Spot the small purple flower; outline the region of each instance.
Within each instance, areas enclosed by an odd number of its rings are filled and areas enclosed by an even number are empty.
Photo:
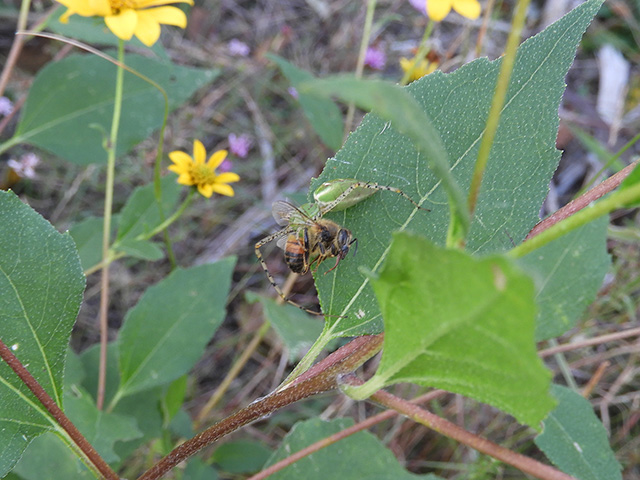
[[[410,4],[417,10],[422,13],[422,14],[427,15],[426,8],[426,0],[409,0]]]
[[[378,70],[383,70],[385,66],[386,62],[386,55],[384,51],[379,48],[374,46],[370,46],[367,50],[365,56],[365,64],[373,69]]]
[[[298,91],[293,87],[289,87],[287,90],[288,92],[293,98],[298,99],[299,97]]]
[[[245,158],[247,155],[252,145],[252,141],[248,136],[243,134],[239,136],[235,135],[234,133],[230,133],[228,137],[229,146],[229,150],[235,155],[241,158]]]
[[[5,116],[6,116],[10,115],[13,111],[13,104],[9,98],[3,96],[1,97],[0,98],[0,115]]]
[[[39,158],[36,154],[32,153],[26,153],[17,161],[13,159],[8,160],[7,164],[17,175],[23,178],[28,178],[32,179],[36,177],[35,167],[39,164]]]
[[[221,173],[223,173],[231,171],[233,167],[233,165],[230,159],[225,159],[217,168],[217,170]]]
[[[229,54],[236,56],[246,57],[250,54],[250,49],[248,45],[241,41],[237,39],[233,39],[229,41],[227,46]]]

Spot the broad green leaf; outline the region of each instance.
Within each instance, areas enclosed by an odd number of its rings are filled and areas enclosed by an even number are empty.
[[[300,359],[307,351],[318,337],[322,331],[323,326],[319,318],[314,318],[292,305],[279,305],[274,301],[268,298],[250,293],[246,294],[249,301],[259,300],[263,307],[265,316],[286,346],[288,353],[289,360],[293,362]]]
[[[107,155],[102,143],[110,130],[112,116],[115,79],[117,67],[101,58],[90,55],[72,55],[60,61],[50,63],[38,73],[32,85],[15,135],[8,143],[26,143],[40,147],[74,163],[80,164],[105,163]],[[164,115],[164,97],[155,87],[130,73],[125,71],[123,106],[116,154],[123,155],[161,126]],[[185,102],[198,89],[212,82],[218,75],[219,71],[190,68],[131,54],[124,59],[127,65],[158,83],[168,94],[170,111]]]
[[[217,472],[209,465],[199,458],[194,456],[189,459],[182,477],[183,480],[216,480],[219,478]]]
[[[128,312],[118,338],[118,353],[120,376],[120,385],[116,394],[116,399],[157,386],[167,384],[188,372],[203,353],[206,345],[224,318],[226,312],[225,306],[235,259],[231,257],[212,264],[208,264],[186,269],[177,269],[158,284],[148,288],[136,306]]]
[[[137,427],[137,422],[133,416],[114,413],[108,413],[98,410],[92,397],[80,386],[76,386],[65,393],[65,413],[107,463],[112,463],[121,459],[114,450],[114,443],[122,441],[127,441],[142,437],[142,433]]]
[[[432,475],[418,475],[407,472],[389,450],[371,433],[363,431],[347,437],[296,462],[269,477],[274,480],[324,480],[328,478],[338,478],[342,480],[408,480],[413,479],[436,480],[440,477]],[[296,423],[267,463],[265,468],[316,442],[339,432],[353,425],[353,421],[349,419],[339,419],[328,422],[316,418]]]
[[[151,261],[156,261],[162,259],[164,256],[164,252],[157,243],[147,240],[126,239],[121,242],[118,242],[117,246],[114,246],[115,250],[122,252],[129,256],[140,259]]]
[[[183,375],[171,383],[162,399],[160,404],[164,419],[164,423],[168,424],[180,410],[184,402],[187,391],[188,381],[187,375]]]
[[[163,424],[160,403],[166,392],[166,386],[148,390],[128,396],[119,401],[112,411],[114,413],[135,418],[138,429],[142,432],[143,436],[127,441],[123,441],[116,443],[114,448],[117,455],[121,458],[126,459],[141,445],[159,437],[163,430]],[[98,343],[82,352],[80,358],[87,373],[81,387],[93,395],[97,392],[99,357],[100,349]],[[105,405],[111,405],[119,384],[119,377],[117,357],[117,345],[113,342],[108,345],[107,354],[107,371],[105,399]]]
[[[622,479],[620,465],[611,449],[605,428],[594,413],[591,404],[579,394],[559,385],[553,385],[552,392],[558,402],[557,406],[544,421],[544,432],[535,438],[535,443],[555,465],[563,471],[579,480],[611,480]]]
[[[343,130],[344,129],[342,115],[341,111],[334,102],[329,99],[323,98],[298,91],[298,99],[305,115],[320,138],[328,147],[335,151],[339,149],[342,144]],[[275,62],[294,88],[298,88],[301,82],[307,81],[314,78],[309,72],[299,69],[284,59],[276,55],[270,54],[266,57]]]
[[[79,459],[77,455],[71,450],[52,432],[47,432],[34,440],[27,449],[14,470],[22,480],[40,480],[54,478],[58,479],[89,480],[95,480],[96,478]]]
[[[358,255],[350,255],[330,274],[324,275],[331,265],[321,266],[315,278],[324,312],[335,316],[326,318],[325,330],[316,345],[325,345],[331,338],[381,332],[383,326],[379,309],[365,271],[378,272],[387,256],[392,232],[405,229],[419,233],[442,246],[447,236],[450,209],[442,185],[427,167],[427,159],[407,136],[401,134],[387,122],[368,114],[359,128],[353,132],[341,150],[328,163],[319,178],[312,182],[309,197],[321,183],[338,178],[354,178],[399,188],[432,212],[418,211],[406,200],[390,192],[381,192],[343,212],[329,213],[327,217],[350,229],[358,240]],[[558,125],[558,107],[564,88],[564,78],[572,61],[580,38],[601,4],[601,0],[590,0],[581,5],[560,20],[520,46],[504,108],[467,241],[468,252],[485,253],[507,250],[512,247],[512,239],[519,242],[538,220],[538,213],[559,158],[555,145]],[[443,143],[448,156],[452,175],[464,192],[468,187],[501,62],[478,59],[449,74],[433,73],[405,87],[431,120]]]
[[[533,277],[536,285],[536,302],[539,308],[536,323],[536,341],[546,340],[560,335],[575,325],[578,318],[595,298],[610,265],[610,260],[606,246],[608,218],[602,217],[517,260],[518,264]]]
[[[549,394],[551,375],[537,355],[534,338],[535,321],[534,282],[506,259],[495,255],[477,259],[461,251],[444,249],[423,238],[403,232],[395,234],[387,260],[377,279],[372,281],[385,322],[384,350],[377,372],[364,386],[352,389],[358,399],[366,397],[383,387],[394,383],[409,382],[459,393],[500,408],[534,429],[555,404]]]
[[[58,405],[62,406],[64,365],[70,333],[81,303],[85,280],[71,235],[58,233],[53,226],[11,192],[0,191],[0,337]],[[2,448],[0,459],[0,477],[5,475],[15,464],[27,446],[36,436],[56,427],[56,423],[5,362],[0,362],[0,444]]]
[[[102,258],[102,246],[103,224],[103,219],[96,217],[90,217],[74,225],[70,228],[69,232],[75,243],[80,257],[83,269],[86,270],[101,262]]]
[[[154,195],[154,183],[135,188],[131,194],[121,212],[116,239],[116,246],[125,239],[132,240],[141,235],[148,234],[165,220],[161,218],[159,208]],[[165,219],[172,214],[176,207],[182,187],[177,184],[175,175],[169,175],[161,179],[162,199],[162,207]]]
[[[242,440],[226,442],[216,449],[211,457],[212,461],[219,465],[220,469],[231,474],[247,474],[259,471],[272,454],[272,450],[262,443],[254,441]]]

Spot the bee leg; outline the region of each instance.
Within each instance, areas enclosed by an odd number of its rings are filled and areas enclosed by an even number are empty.
[[[255,253],[270,283],[282,299],[286,302],[297,307],[306,312],[315,315],[324,315],[323,312],[318,312],[307,308],[293,301],[287,297],[277,284],[275,280],[269,271],[266,263],[260,251],[260,247],[277,238],[281,237],[286,234],[291,233],[285,229],[284,229],[263,239],[255,244]]]

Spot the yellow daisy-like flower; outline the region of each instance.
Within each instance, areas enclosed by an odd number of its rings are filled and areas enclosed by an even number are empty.
[[[416,80],[431,73],[436,70],[438,66],[438,62],[430,62],[428,59],[424,58],[419,61],[415,60],[417,58],[409,59],[403,57],[400,60],[400,65],[402,69],[405,73],[411,71],[411,74],[408,79],[409,82]]]
[[[187,23],[186,15],[177,7],[164,5],[175,3],[187,3],[193,6],[193,0],[56,0],[68,9],[60,18],[61,23],[67,23],[69,17],[74,14],[87,17],[94,16],[104,17],[106,25],[114,35],[123,40],[130,40],[134,34],[144,45],[151,46],[158,40],[160,34],[160,24],[166,24],[185,28]]]
[[[429,18],[435,21],[441,21],[449,14],[452,8],[458,13],[463,16],[470,19],[475,19],[479,17],[481,11],[481,7],[478,0],[426,0],[426,8]]]
[[[169,153],[169,157],[174,164],[167,168],[179,175],[177,182],[183,185],[196,186],[200,194],[208,198],[210,198],[214,192],[223,195],[230,196],[234,196],[234,189],[228,184],[239,181],[240,177],[236,174],[231,172],[216,174],[216,168],[223,162],[227,155],[227,150],[221,150],[214,152],[206,163],[206,150],[203,144],[198,140],[194,140],[193,158],[183,151],[174,151]]]

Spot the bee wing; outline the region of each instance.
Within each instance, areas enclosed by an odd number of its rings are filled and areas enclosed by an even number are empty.
[[[273,203],[272,210],[273,217],[280,226],[289,226],[290,224],[299,225],[312,225],[316,223],[306,214],[297,207],[290,203],[285,201],[277,201]]]
[[[280,249],[285,250],[286,246],[286,243],[288,239],[288,235],[282,237],[277,241],[277,245]]]

